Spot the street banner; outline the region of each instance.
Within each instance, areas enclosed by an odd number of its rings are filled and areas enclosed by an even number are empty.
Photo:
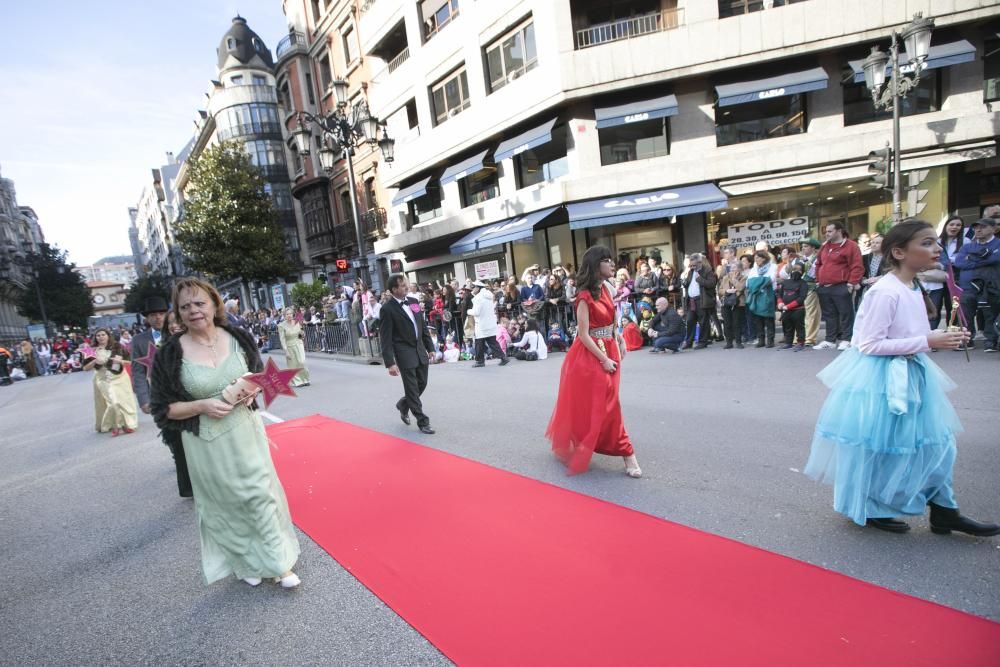
[[[809,237],[809,217],[796,217],[794,218],[729,225],[727,235],[729,244],[737,246],[753,246],[762,241],[766,241],[772,245],[779,245],[799,242]]]
[[[272,301],[276,310],[283,310],[285,306],[283,292],[281,284],[271,285]]]
[[[477,280],[492,279],[496,279],[500,278],[499,262],[495,260],[493,261],[484,262],[474,264],[474,271]]]

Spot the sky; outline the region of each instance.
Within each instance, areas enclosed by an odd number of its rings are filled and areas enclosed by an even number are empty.
[[[151,183],[151,170],[165,164],[167,151],[178,153],[193,135],[197,110],[205,107],[205,93],[216,74],[216,49],[238,11],[272,51],[287,31],[281,0],[173,0],[159,4],[133,0],[68,1],[64,0],[4,1],[0,5],[0,174],[14,181],[19,205],[32,207],[37,213],[47,242],[68,251],[70,260],[83,266],[110,255],[130,255],[128,207],[136,205],[145,184]]]

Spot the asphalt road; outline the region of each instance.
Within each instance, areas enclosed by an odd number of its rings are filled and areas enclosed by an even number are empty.
[[[233,579],[205,587],[201,579],[198,541],[191,501],[177,498],[171,459],[147,416],[137,434],[113,439],[93,433],[91,376],[83,374],[29,380],[1,389],[0,548],[5,575],[0,593],[0,665],[156,664],[161,665],[448,665],[448,660],[302,533],[301,589],[289,593],[267,585],[254,590]],[[631,354],[623,366],[622,408],[645,475],[640,481],[626,478],[619,460],[596,456],[590,473],[567,479],[542,437],[556,393],[561,354],[540,362],[474,369],[469,363],[433,367],[424,405],[438,434],[426,437],[401,423],[392,407],[402,387],[381,368],[310,357],[313,385],[273,405],[271,412],[284,420],[319,413],[418,442],[996,620],[1000,620],[1000,540],[931,535],[925,519],[910,520],[915,530],[901,537],[858,527],[831,511],[831,490],[802,476],[816,414],[827,392],[814,376],[836,352],[724,351],[714,346],[708,350],[671,355]],[[960,353],[933,355],[960,385],[952,397],[967,430],[960,439],[955,478],[961,510],[975,517],[1000,520],[1000,408],[996,400],[1000,356],[975,351],[970,365]]]

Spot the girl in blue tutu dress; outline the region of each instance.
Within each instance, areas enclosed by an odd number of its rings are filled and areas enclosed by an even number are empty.
[[[820,413],[805,474],[834,486],[834,509],[858,523],[897,533],[907,532],[910,525],[896,518],[900,515],[921,515],[929,504],[931,531],[945,535],[954,530],[978,536],[1000,535],[1000,525],[980,523],[959,513],[952,486],[952,470],[956,454],[955,436],[963,429],[945,393],[956,386],[925,353],[932,349],[958,349],[970,339],[966,330],[931,331],[928,322],[928,303],[915,274],[936,266],[941,250],[932,227],[923,221],[907,220],[895,225],[883,238],[883,255],[892,270],[868,291],[857,314],[851,346],[817,376],[832,390]]]

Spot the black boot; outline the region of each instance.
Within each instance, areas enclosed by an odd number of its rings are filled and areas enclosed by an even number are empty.
[[[904,533],[910,531],[910,526],[901,520],[890,518],[868,518],[865,525],[889,532],[898,533]]]
[[[755,346],[757,348],[763,348],[765,345],[765,341],[763,337],[759,338]]]
[[[958,509],[943,507],[930,502],[930,524],[932,532],[936,534],[949,534],[953,531],[956,531],[979,537],[1000,535],[1000,525],[987,523],[982,523],[961,515]]]

